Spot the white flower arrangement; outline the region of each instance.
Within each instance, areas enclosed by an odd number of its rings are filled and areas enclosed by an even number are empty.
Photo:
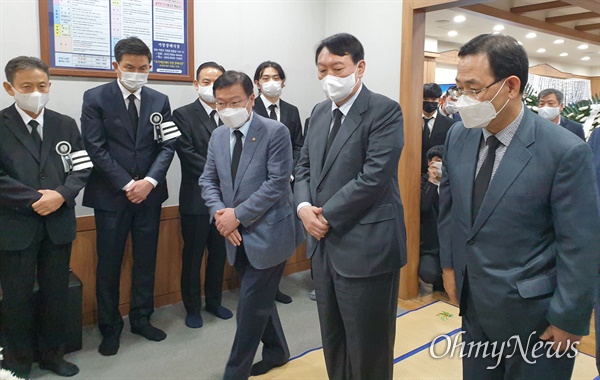
[[[0,380],[22,380],[22,379],[16,376],[10,371],[3,369],[2,370],[0,366]],[[0,349],[0,361],[2,361],[3,360],[2,351],[3,350],[1,346]]]

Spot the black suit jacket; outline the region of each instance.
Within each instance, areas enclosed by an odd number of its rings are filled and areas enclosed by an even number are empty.
[[[444,145],[447,133],[450,128],[455,122],[454,120],[443,115],[438,111],[437,115],[435,119],[433,127],[428,141],[422,141],[422,168],[421,172],[426,174],[427,170],[427,161],[426,154],[429,149],[434,146],[439,145]]]
[[[560,125],[562,126],[573,133],[579,137],[584,141],[585,141],[585,136],[584,132],[583,125],[577,122],[571,120],[562,116],[560,116]]]
[[[280,122],[285,125],[289,130],[292,144],[293,154],[293,166],[294,168],[293,175],[295,175],[295,168],[299,158],[302,147],[304,142],[304,138],[302,132],[302,126],[299,114],[298,108],[280,99]],[[264,117],[269,118],[269,114],[261,97],[256,97],[253,109],[256,113]]]
[[[439,210],[439,197],[438,186],[432,183],[428,179],[428,173],[422,174],[421,189],[420,214],[420,253],[422,254],[439,255],[439,241],[437,229]]]
[[[199,99],[194,102],[177,109],[173,112],[173,120],[179,128],[181,135],[176,144],[176,150],[181,162],[181,183],[179,197],[179,203],[180,213],[187,214],[210,214],[201,195],[201,188],[198,183],[198,179],[203,173],[208,150],[208,144],[212,133],[216,127],[205,110]]]
[[[84,187],[92,169],[86,169],[65,173],[62,159],[56,151],[56,144],[62,141],[68,141],[72,148],[71,152],[83,150],[83,144],[75,121],[69,117],[45,108],[44,115],[42,153],[37,152],[30,134],[14,104],[0,112],[0,226],[0,251],[9,250],[23,250],[31,244],[38,228],[46,228],[51,241],[56,244],[66,244],[75,239],[76,225],[74,208],[76,195]],[[53,213],[43,217],[34,212],[30,206],[41,197],[38,189],[48,189],[58,191],[65,199],[65,203]]]
[[[133,136],[133,129],[121,91],[116,81],[90,89],[84,93],[81,119],[82,135],[86,148],[93,163],[94,167],[84,194],[83,205],[97,209],[109,211],[117,211],[130,204],[122,188],[135,178],[142,179],[148,175],[159,183],[150,193],[145,202],[149,204],[160,204],[168,198],[166,175],[174,154],[175,139],[160,143],[155,141],[153,127],[150,121],[150,115],[155,112],[161,113],[164,121],[172,120],[168,96],[144,86],[141,92],[141,105],[137,135]]]

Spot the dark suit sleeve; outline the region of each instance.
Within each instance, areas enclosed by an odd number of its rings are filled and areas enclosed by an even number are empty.
[[[173,120],[178,127],[182,135],[177,139],[176,146],[176,150],[182,166],[184,166],[197,177],[201,176],[206,163],[206,158],[199,154],[196,150],[193,143],[191,120],[189,121],[186,119],[184,113],[178,109],[173,112]]]
[[[452,223],[451,219],[452,199],[448,170],[452,164],[449,159],[450,154],[448,154],[450,146],[451,136],[455,128],[451,128],[448,133],[444,147],[444,156],[442,168],[442,176],[439,188],[439,204],[438,227],[438,233],[440,249],[440,260],[442,268],[453,268],[453,260],[451,246],[451,227]]]
[[[584,141],[585,141],[585,135],[583,127],[584,126],[579,123],[573,123],[573,132]]]
[[[295,168],[294,181],[294,202],[296,206],[303,202],[308,202],[312,204],[312,199],[310,193],[310,162],[309,141],[310,135],[306,129],[304,145],[301,150],[300,156]],[[307,120],[307,128],[308,126],[308,122],[310,116]]]
[[[89,168],[71,172],[68,174],[63,185],[57,187],[55,190],[62,195],[65,200],[66,205],[70,208],[75,207],[75,199],[79,192],[85,185],[93,169]],[[69,130],[69,140],[74,152],[76,152],[84,149],[83,142],[75,121],[69,118],[69,124],[67,127]]]
[[[333,229],[341,229],[348,223],[359,219],[379,199],[379,195],[390,183],[391,178],[397,174],[397,169],[403,145],[403,116],[399,105],[394,102],[389,102],[378,107],[379,118],[374,120],[370,128],[365,154],[363,168],[356,178],[349,182],[336,192],[323,206],[323,215]],[[371,105],[372,108],[378,105]]]
[[[547,312],[548,321],[561,329],[576,335],[586,335],[589,330],[590,309],[581,305],[592,305],[594,287],[600,255],[600,237],[597,231],[600,224],[600,209],[591,150],[587,144],[581,143],[572,147],[560,159],[553,183],[550,198],[555,240],[557,286]]]
[[[293,109],[291,125],[290,131],[293,151],[293,167],[295,168],[299,159],[304,141],[304,138],[302,132],[302,126],[298,110],[295,106]]]
[[[439,195],[438,194],[438,186],[430,182],[426,176],[423,175],[421,185],[421,202],[420,200],[421,211],[424,212],[429,211],[434,203],[438,200]]]
[[[198,182],[202,189],[202,196],[210,213],[211,222],[212,224],[213,217],[216,211],[226,208],[222,198],[221,185],[214,159],[215,140],[211,138],[208,148],[206,163],[202,174]]]
[[[82,136],[85,147],[94,165],[95,169],[102,173],[104,177],[110,180],[116,189],[121,189],[132,180],[131,176],[110,154],[107,148],[107,141],[105,128],[102,113],[102,109],[97,98],[97,91],[87,91],[84,95],[82,108],[81,125]]]
[[[158,154],[146,175],[154,179],[158,182],[162,181],[166,178],[166,174],[171,163],[174,155],[177,138],[160,143],[160,150]],[[161,112],[164,122],[171,120],[171,111],[168,97],[164,96],[164,103]]]
[[[269,144],[269,148],[267,166],[268,179],[247,199],[240,204],[235,209],[235,215],[244,227],[250,226],[256,218],[260,217],[270,209],[282,196],[289,187],[289,179],[292,172],[292,150],[288,128],[281,124],[280,127],[274,130]]]
[[[20,209],[28,209],[29,212],[32,204],[41,198],[42,195],[36,190],[23,184],[19,181],[11,177],[5,172],[0,163],[0,207],[8,207]]]

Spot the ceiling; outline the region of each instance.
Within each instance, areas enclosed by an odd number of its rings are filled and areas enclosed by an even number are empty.
[[[529,56],[550,64],[554,62],[590,68],[600,68],[600,0],[570,0],[560,1],[538,0],[496,0],[481,4],[426,13],[426,36],[438,40],[438,52],[459,48],[475,36],[484,33],[493,33],[495,25],[501,25],[505,28],[499,32],[512,36],[522,43]],[[464,16],[465,20],[461,22],[454,22],[455,16]],[[560,45],[554,42],[559,39],[564,40]],[[456,32],[455,37],[447,34],[452,31]],[[576,3],[584,7],[574,6],[569,3]],[[535,37],[527,35],[534,32]],[[576,19],[568,22],[564,19]],[[543,48],[546,52],[537,52]],[[588,56],[587,60],[581,59]]]

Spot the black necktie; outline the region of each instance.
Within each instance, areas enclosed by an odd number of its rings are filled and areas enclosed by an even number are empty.
[[[139,117],[137,112],[137,108],[134,101],[136,97],[134,96],[136,95],[132,94],[128,96],[129,103],[128,108],[128,112],[133,129],[134,136],[138,135],[137,134],[137,130]]]
[[[215,127],[216,128],[218,126],[216,122],[214,117],[216,113],[216,110],[212,110],[209,116],[210,119],[212,123]]]
[[[325,154],[324,161],[326,159],[331,146],[341,126],[342,122],[342,118],[343,114],[342,113],[339,109],[335,109],[333,112],[334,122],[328,137]]]
[[[487,137],[486,143],[488,147],[488,153],[479,171],[475,180],[473,192],[472,221],[474,222],[479,211],[488,188],[492,175],[497,149],[501,143],[494,135]]]
[[[429,118],[423,117],[424,124],[423,125],[423,135],[422,140],[423,138],[423,143],[427,145],[429,141],[430,133],[429,125],[428,124],[431,119],[432,121],[432,118]]]
[[[37,128],[39,124],[37,121],[32,119],[28,124],[31,128],[31,136],[34,143],[38,152],[41,152],[41,148],[42,142],[40,135],[37,129]]]
[[[278,107],[274,104],[272,104],[268,107],[269,109],[269,117],[274,120],[277,120],[277,116],[275,110],[276,107]]]
[[[233,151],[232,157],[231,170],[232,180],[235,184],[236,175],[242,151],[242,137],[243,135],[241,131],[235,130],[233,133],[235,134],[236,140]]]

